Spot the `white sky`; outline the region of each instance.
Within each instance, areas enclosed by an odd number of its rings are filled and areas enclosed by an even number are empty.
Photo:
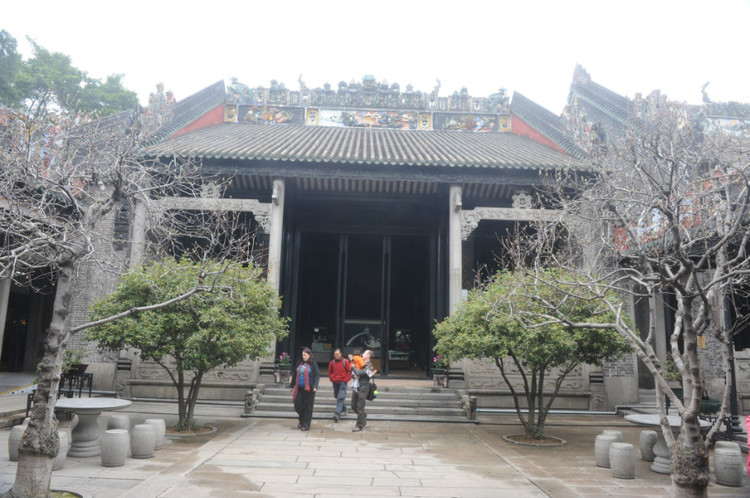
[[[30,55],[25,39],[27,35],[45,48],[71,56],[73,65],[100,79],[112,73],[124,73],[125,86],[137,92],[143,105],[159,80],[180,100],[219,80],[235,76],[250,86],[267,86],[273,78],[296,90],[300,73],[309,88],[361,79],[365,73],[405,88],[410,82],[416,90],[430,92],[439,78],[443,97],[465,86],[473,96],[487,96],[502,87],[519,92],[558,115],[563,110],[576,63],[583,65],[595,81],[626,97],[659,89],[673,100],[699,103],[704,82],[712,100],[750,102],[750,0],[423,0],[301,0],[201,0],[88,0],[0,0],[0,26],[17,39],[23,55]]]

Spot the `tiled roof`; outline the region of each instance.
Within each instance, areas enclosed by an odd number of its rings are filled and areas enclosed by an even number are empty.
[[[448,131],[425,131],[324,127],[297,125],[263,125],[239,123],[224,123],[199,130],[167,140],[147,148],[145,154],[155,156],[175,156],[199,158],[336,163],[408,166],[433,166],[532,169],[578,168],[582,165],[578,160],[523,137],[507,133],[479,133]]]
[[[527,98],[518,92],[514,92],[511,107],[511,111],[550,140],[576,157],[583,158],[585,154],[563,131],[560,118],[551,112]]]
[[[172,119],[158,130],[156,142],[166,138],[193,122],[207,112],[219,105],[224,103],[226,98],[226,92],[223,79],[182,100],[177,102],[174,106]]]
[[[633,118],[631,101],[627,98],[616,93],[592,81],[588,81],[584,83],[574,81],[571,86],[570,95],[568,100],[571,101],[574,94],[579,96],[601,111],[623,124],[629,123]]]

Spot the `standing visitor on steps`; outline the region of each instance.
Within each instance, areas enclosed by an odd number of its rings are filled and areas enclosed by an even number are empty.
[[[293,396],[294,408],[298,415],[298,423],[297,428],[303,431],[309,431],[311,424],[315,394],[317,390],[320,375],[318,366],[314,360],[312,352],[309,348],[305,347],[302,352],[302,360],[297,367],[293,376],[291,385]]]
[[[355,368],[360,370],[364,365],[364,361],[361,355],[361,350],[355,348],[352,353],[348,357],[351,363],[352,373]],[[357,410],[356,406],[354,402],[354,393],[358,385],[358,378],[352,374],[352,389],[351,408],[356,416]]]
[[[333,417],[334,421],[338,422],[340,417],[345,413],[345,409],[347,390],[347,384],[351,378],[351,364],[349,360],[343,357],[341,349],[337,348],[333,353],[334,359],[329,362],[328,369],[328,375],[333,387],[333,393],[336,400],[336,408]]]
[[[365,363],[360,370],[355,364],[352,369],[352,373],[357,379],[358,385],[353,389],[352,400],[352,405],[357,415],[357,422],[355,428],[351,431],[356,432],[362,431],[366,425],[367,415],[365,411],[365,406],[370,387],[370,378],[378,371],[373,368],[371,363],[372,351],[367,349],[362,355],[362,359]]]

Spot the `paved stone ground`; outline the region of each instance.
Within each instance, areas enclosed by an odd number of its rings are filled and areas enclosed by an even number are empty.
[[[147,461],[129,458],[123,467],[101,468],[99,457],[67,459],[64,468],[53,473],[53,488],[72,490],[86,497],[158,497],[169,498],[265,496],[270,497],[387,496],[478,497],[550,497],[669,496],[670,476],[652,473],[648,462],[638,461],[635,480],[614,479],[609,469],[595,467],[593,448],[596,435],[606,428],[621,429],[627,442],[637,444],[640,429],[615,416],[552,416],[545,433],[567,440],[564,447],[540,448],[512,445],[501,438],[520,431],[514,415],[483,416],[478,424],[417,423],[389,421],[371,421],[364,432],[352,433],[353,419],[340,421],[314,420],[310,432],[298,432],[295,419],[241,419],[239,407],[198,406],[198,420],[217,429],[214,433],[197,436],[168,437],[163,448]],[[132,422],[163,415],[169,425],[174,423],[174,405],[135,403],[129,410]],[[732,497],[750,496],[750,480],[745,476],[742,488],[732,488],[710,483],[709,496]],[[16,464],[0,456],[0,493],[9,489],[14,479]],[[0,447],[6,448],[9,430],[1,430]]]

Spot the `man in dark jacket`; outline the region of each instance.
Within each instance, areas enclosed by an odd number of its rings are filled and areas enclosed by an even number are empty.
[[[366,424],[366,420],[367,416],[365,410],[365,406],[370,387],[370,378],[378,371],[373,368],[371,363],[372,351],[368,350],[361,355],[365,363],[362,369],[357,369],[354,365],[352,368],[352,374],[358,377],[359,386],[355,388],[352,397],[352,403],[357,415],[357,422],[355,428],[351,431],[356,432],[362,431]]]
[[[329,362],[328,369],[329,380],[332,382],[334,396],[337,401],[336,408],[333,418],[335,422],[338,422],[340,417],[345,414],[345,406],[347,394],[347,384],[351,378],[351,364],[348,359],[343,357],[341,349],[337,348],[333,353],[334,359]]]

